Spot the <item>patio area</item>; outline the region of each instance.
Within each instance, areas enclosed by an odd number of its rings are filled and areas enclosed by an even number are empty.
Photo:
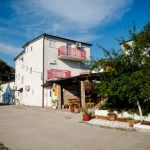
[[[0,106],[0,143],[2,143],[13,150],[47,150],[51,149],[56,150],[77,150],[75,149],[82,150],[84,149],[89,150],[114,150],[118,149],[127,150],[149,150],[150,148],[149,140],[150,136],[150,133],[142,132],[129,131],[125,131],[113,129],[102,128],[94,126],[90,126],[80,122],[82,117],[82,113],[71,113],[66,111],[60,110],[44,109],[36,107],[14,106]]]

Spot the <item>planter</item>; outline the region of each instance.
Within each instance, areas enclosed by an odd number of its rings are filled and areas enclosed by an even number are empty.
[[[67,105],[66,103],[64,106],[64,109],[68,109],[69,107],[68,103]]]
[[[116,119],[116,115],[112,114],[110,115],[109,116],[109,120],[111,121],[115,121]]]
[[[95,119],[99,119],[99,115],[98,117],[96,114]]]
[[[115,121],[117,117],[117,114],[113,112],[110,112],[106,115],[108,115],[110,121]]]
[[[132,128],[134,127],[134,123],[129,123],[129,127]]]
[[[102,110],[102,106],[96,106],[96,110]]]
[[[80,111],[79,108],[74,108],[74,112],[77,113],[81,112]]]
[[[90,120],[90,116],[87,114],[88,115],[83,115],[83,121],[89,121]]]
[[[109,118],[104,116],[99,117],[103,120],[109,120]]]
[[[74,112],[74,107],[70,106],[70,112]]]
[[[52,105],[53,109],[57,109],[59,107],[57,106],[53,106]]]
[[[124,118],[116,118],[116,121],[122,122],[126,122],[126,119]]]
[[[140,124],[145,125],[150,125],[150,121],[142,121],[142,123]]]

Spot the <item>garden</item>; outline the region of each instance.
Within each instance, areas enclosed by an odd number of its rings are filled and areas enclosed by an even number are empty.
[[[71,112],[77,113],[82,112],[83,114],[83,121],[95,120],[107,126],[107,125],[111,124],[116,127],[127,126],[131,128],[137,125],[145,125],[150,127],[150,66],[150,22],[143,27],[142,31],[136,32],[135,27],[129,31],[129,36],[130,36],[128,41],[123,38],[118,42],[122,47],[118,50],[112,49],[108,50],[100,46],[98,47],[104,51],[104,57],[93,61],[90,66],[91,70],[91,74],[96,71],[97,77],[95,80],[90,80],[88,79],[84,81],[85,97],[85,105],[81,109],[79,100],[72,100],[68,106],[64,106],[64,108],[69,108]],[[54,107],[58,102],[56,99],[53,103]]]
[[[150,125],[150,64],[150,22],[144,26],[142,30],[138,32],[134,28],[128,32],[131,40],[128,41],[123,38],[119,41],[121,48],[119,51],[114,49],[108,50],[100,46],[99,46],[103,51],[105,57],[100,59],[95,60],[91,65],[91,72],[97,72],[98,76],[97,80],[89,81],[88,80],[84,81],[86,100],[87,98],[86,105],[82,109],[84,115],[89,115],[89,117],[83,117],[83,120],[87,120],[90,118],[90,113],[89,111],[93,106],[94,110],[94,115],[91,116],[92,118],[94,117],[99,120],[111,121],[128,123],[129,126],[132,127],[136,124]]]

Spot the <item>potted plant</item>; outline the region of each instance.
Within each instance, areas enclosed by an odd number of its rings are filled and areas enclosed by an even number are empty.
[[[92,82],[88,81],[90,80],[85,80],[87,81],[84,81],[84,84],[85,92],[89,94],[90,93],[93,91],[93,86]]]
[[[110,121],[115,121],[117,117],[117,114],[113,112],[110,112],[106,115],[108,115]]]
[[[126,118],[124,118],[123,113],[124,115],[123,110],[119,110],[117,111],[119,115],[120,113],[121,115],[121,117],[117,117],[116,120],[117,121],[122,122],[126,122]]]
[[[64,106],[64,109],[68,109],[69,107],[68,103],[67,105],[66,103]]]
[[[100,119],[105,120],[109,120],[109,118],[110,117],[101,115],[100,118]]]
[[[95,105],[95,107],[97,110],[101,110],[102,109],[102,105],[100,101],[99,103]]]
[[[79,107],[79,103],[74,103],[74,111],[75,113],[79,113],[80,112]]]
[[[133,127],[136,122],[137,124],[137,121],[132,118],[126,118],[127,122],[129,123],[129,127],[133,128],[131,127]]]
[[[99,115],[95,115],[95,119],[99,119],[101,117]]]
[[[74,112],[74,103],[71,103],[69,106],[70,112]]]
[[[83,117],[83,121],[89,121],[90,119],[90,115],[89,108],[87,106],[83,106],[85,107],[82,107]]]
[[[54,99],[51,101],[53,109],[57,109],[58,107],[58,100],[56,99]]]
[[[129,122],[129,127],[133,128],[135,123],[137,122],[133,119],[127,120],[128,124]]]
[[[122,122],[126,122],[126,118],[118,117],[117,116],[116,121]]]

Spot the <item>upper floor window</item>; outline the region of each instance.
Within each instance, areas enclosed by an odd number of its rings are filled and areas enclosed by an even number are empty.
[[[18,80],[20,80],[20,74],[18,74]]]
[[[34,90],[32,88],[32,96],[34,94]]]
[[[21,80],[21,84],[25,83],[24,82],[24,77],[22,76]]]
[[[32,66],[30,69],[30,74],[32,74]]]
[[[32,45],[30,48],[30,51],[34,50],[33,49]]]
[[[24,65],[23,63],[21,67],[23,70],[25,66]]]
[[[50,62],[49,67],[51,69],[56,69],[56,65],[57,65],[56,61],[54,59],[54,62]]]
[[[52,48],[56,48],[57,46],[57,41],[51,40],[50,39],[49,46]]]
[[[83,46],[82,45],[81,50],[85,50],[84,51],[87,49],[85,48],[87,47]]]
[[[26,54],[28,52],[28,48],[26,48]]]
[[[68,43],[67,44],[67,48],[71,48],[72,46],[72,44]]]

